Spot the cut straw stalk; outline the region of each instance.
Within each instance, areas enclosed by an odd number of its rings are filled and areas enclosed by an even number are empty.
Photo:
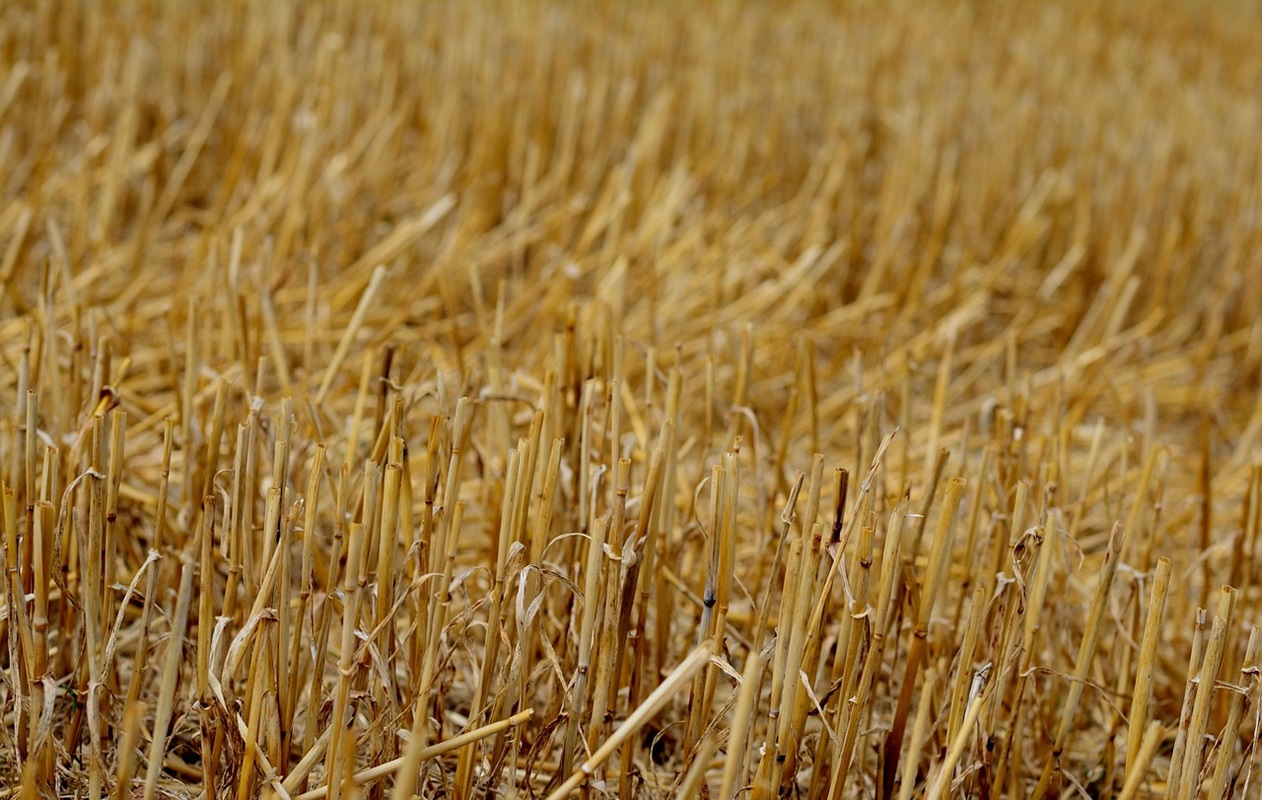
[[[1151,702],[1152,690],[1152,680],[1157,659],[1157,649],[1161,639],[1162,620],[1165,610],[1171,572],[1171,561],[1161,557],[1156,568],[1141,645],[1129,718],[1129,729],[1126,761],[1128,765],[1136,763],[1148,719],[1148,708]]]
[[[595,769],[612,755],[618,748],[656,715],[710,660],[711,642],[705,642],[690,653],[627,718],[619,728],[605,741],[557,789],[547,796],[546,800],[560,800],[567,797],[594,773]]]
[[[1196,793],[1200,782],[1204,751],[1203,743],[1218,673],[1222,663],[1228,621],[1224,617],[1215,615],[1206,654],[1199,673],[1196,678],[1197,687],[1187,739],[1188,745],[1184,754],[1184,764],[1182,772],[1182,782],[1178,788],[1177,797],[1181,800],[1190,800]]]
[[[183,564],[181,571],[180,587],[174,612],[168,616],[173,627],[167,646],[166,658],[148,761],[143,800],[154,800],[166,750],[166,740],[174,705],[175,691],[184,644],[183,639],[191,603],[194,569],[191,564]]]
[[[506,719],[497,721],[453,737],[443,742],[420,749],[415,759],[421,761],[426,761],[459,749],[467,745],[518,726],[530,720],[534,713],[533,709],[527,709]],[[351,780],[356,787],[366,787],[381,778],[396,774],[411,759],[406,755],[370,768],[356,772],[351,776]],[[330,795],[327,785],[295,796],[292,800],[320,800]]]
[[[1087,674],[1091,666],[1099,636],[1101,624],[1107,609],[1108,599],[1119,561],[1124,540],[1122,524],[1118,522],[1113,527],[1105,557],[1105,561],[1098,578],[1096,591],[1080,647],[1068,698],[1062,708],[1059,725],[1052,750],[1045,762],[1042,774],[1033,795],[1036,800],[1040,800],[1048,790],[1060,757],[1065,750],[1074,729],[1073,724],[1086,683]]]
[[[337,347],[326,368],[314,399],[317,405],[323,402],[335,378],[342,363],[354,342],[355,335],[363,324],[367,314],[372,307],[379,292],[387,276],[387,272],[385,266],[377,266],[374,270],[371,278],[364,290],[359,303],[350,322],[345,329],[338,343]]]
[[[1182,773],[1185,762],[1185,754],[1188,743],[1187,735],[1191,722],[1197,684],[1196,677],[1200,671],[1204,662],[1204,633],[1206,613],[1204,609],[1197,609],[1197,613],[1192,642],[1189,665],[1187,672],[1188,678],[1184,692],[1174,746],[1170,762],[1170,768],[1166,783],[1165,796],[1172,797],[1182,784]]]
[[[120,755],[117,769],[114,796],[114,800],[123,800],[132,796],[131,783],[136,764],[136,748],[142,721],[148,709],[142,704],[136,704],[128,707],[124,715],[123,726],[124,733],[121,744]]]
[[[1245,689],[1257,673],[1257,663],[1259,648],[1262,644],[1262,629],[1255,625],[1251,630],[1240,671],[1242,682],[1241,686],[1233,687],[1227,718],[1223,731],[1210,787],[1209,796],[1211,800],[1221,800],[1227,795],[1241,722],[1247,699],[1256,700],[1256,690]]]
[[[709,794],[706,779],[706,773],[711,759],[718,746],[717,735],[712,729],[703,738],[692,760],[692,764],[684,775],[676,796],[678,800],[692,800],[703,793]]]
[[[568,775],[576,745],[579,721],[587,705],[588,691],[588,678],[595,639],[595,625],[598,608],[598,589],[601,576],[601,565],[608,521],[601,517],[594,527],[589,545],[585,587],[583,613],[579,637],[575,685],[570,699],[566,737],[562,755],[560,772]]]
[[[353,715],[347,713],[352,678],[354,678],[353,663],[356,648],[354,638],[364,572],[364,541],[366,534],[362,525],[358,523],[350,523],[348,562],[343,588],[344,597],[343,618],[338,669],[339,677],[330,724],[333,732],[327,753],[325,789],[334,800],[339,796],[343,776],[338,764],[343,755],[340,745],[343,738],[354,724]],[[255,727],[252,720],[250,728]]]
[[[900,551],[909,502],[905,494],[891,517],[887,530],[881,565],[881,575],[873,623],[870,630],[870,639],[862,670],[859,674],[854,694],[839,708],[836,728],[844,730],[841,741],[834,750],[835,759],[828,796],[836,797],[850,769],[858,737],[860,720],[867,711],[876,671],[883,655],[887,625],[892,614],[901,559]]]
[[[996,685],[988,680],[990,664],[975,674],[970,692],[968,710],[958,732],[951,741],[946,757],[939,769],[936,777],[926,794],[926,800],[941,800],[948,795],[953,781],[955,768],[973,734],[972,730]]]
[[[1141,745],[1136,755],[1133,765],[1128,767],[1126,779],[1122,789],[1118,796],[1118,800],[1132,800],[1136,797],[1148,773],[1149,767],[1161,744],[1165,730],[1159,722],[1153,721],[1149,725],[1141,741]]]
[[[937,676],[936,670],[930,666],[926,671],[921,691],[921,695],[912,729],[912,734],[909,744],[909,753],[912,757],[904,762],[900,785],[899,800],[909,800],[916,788],[916,776],[919,769],[920,756],[929,733],[931,708],[934,704],[934,693]],[[942,771],[943,779],[948,777],[952,766],[949,761]]]
[[[884,751],[884,768],[883,797],[893,797],[893,786],[897,773],[906,721],[912,695],[919,677],[928,633],[929,620],[947,571],[953,530],[966,482],[960,478],[954,478],[949,482],[929,559],[927,577],[921,597],[914,633],[891,730],[886,740]]]
[[[761,685],[759,678],[765,665],[761,653],[751,649],[746,658],[746,665],[741,677],[741,684],[733,714],[733,718],[727,743],[727,753],[719,796],[720,800],[732,800],[738,788],[738,782],[743,780],[744,754],[750,730],[753,724],[758,690]]]

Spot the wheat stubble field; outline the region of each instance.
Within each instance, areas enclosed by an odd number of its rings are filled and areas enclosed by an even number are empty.
[[[1262,781],[1262,537],[1262,11],[1246,2],[646,2],[43,2],[0,5],[0,677],[0,800],[48,798],[751,798],[1212,798],[1256,796]]]

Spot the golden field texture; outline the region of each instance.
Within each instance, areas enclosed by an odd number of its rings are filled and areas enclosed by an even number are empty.
[[[1252,2],[725,2],[43,2],[0,4],[0,599],[0,800],[47,798],[696,798],[1212,798],[1257,796],[1262,706],[1262,318],[1262,10]]]

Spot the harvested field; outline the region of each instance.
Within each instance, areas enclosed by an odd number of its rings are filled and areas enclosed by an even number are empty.
[[[1262,701],[1262,7],[1248,2],[822,2],[310,2],[13,1],[0,13],[0,800],[540,798],[1175,798],[1257,797]]]

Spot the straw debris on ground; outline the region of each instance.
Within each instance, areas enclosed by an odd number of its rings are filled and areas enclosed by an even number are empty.
[[[1257,796],[1262,682],[1262,401],[1262,11],[1246,2],[734,2],[208,2],[19,0],[0,7],[0,799],[535,798],[1213,798]]]

